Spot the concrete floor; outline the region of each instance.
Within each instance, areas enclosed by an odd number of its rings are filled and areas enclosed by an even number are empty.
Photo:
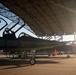
[[[27,58],[26,62],[25,59],[12,59],[6,58],[6,59],[1,57],[0,60],[0,75],[76,75],[76,56],[72,56],[71,58],[67,58],[64,56],[59,56],[57,57],[42,58],[36,58],[37,63],[34,65],[30,65]]]

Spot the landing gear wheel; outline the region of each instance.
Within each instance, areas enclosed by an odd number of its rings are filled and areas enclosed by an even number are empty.
[[[70,55],[67,55],[67,58],[70,58]]]
[[[30,59],[30,64],[33,65],[36,63],[35,59]]]

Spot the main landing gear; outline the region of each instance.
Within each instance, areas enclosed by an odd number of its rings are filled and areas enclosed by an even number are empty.
[[[30,60],[30,64],[33,65],[36,63],[36,60],[32,58]]]
[[[35,51],[37,50],[31,50],[30,54],[32,55],[32,56],[29,62],[30,62],[31,65],[34,65],[36,63],[35,56]],[[23,32],[21,33],[20,34],[18,37],[19,38],[23,36],[25,36],[30,37],[30,36]],[[26,53],[25,54],[26,56]]]
[[[32,58],[30,60],[30,64],[33,65],[36,63],[35,56],[35,50],[31,50]]]

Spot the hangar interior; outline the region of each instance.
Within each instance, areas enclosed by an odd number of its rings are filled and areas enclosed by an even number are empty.
[[[53,39],[53,35],[55,40],[59,41],[63,41],[63,35],[74,35],[74,40],[72,41],[75,41],[76,37],[75,38],[76,34],[75,36],[76,28],[76,20],[75,22],[76,18],[76,4],[75,6],[76,1],[74,0],[24,0],[20,1],[22,0],[10,1],[8,0],[4,1],[6,0],[1,0],[0,3],[1,3],[0,6],[0,16],[1,16],[0,20],[5,23],[3,24],[3,26],[1,22],[0,29],[0,33],[2,33],[6,27],[7,28],[8,28],[12,30],[16,33],[18,34],[18,31],[23,28],[27,30],[33,34],[34,35],[42,39],[52,40]],[[9,22],[8,24],[6,18],[7,18]],[[27,35],[28,33],[28,35],[30,34],[25,31]],[[45,35],[45,39],[44,37]]]
[[[45,36],[45,35],[49,36],[56,35],[61,35],[59,36],[66,34],[64,35],[74,34],[76,31],[76,20],[75,22],[76,18],[76,0],[21,0],[23,1],[19,0],[14,0],[10,1],[8,0],[4,1],[6,0],[1,0],[0,3],[5,6],[1,6],[0,4],[0,15],[2,15],[6,17],[12,21],[16,23],[18,19],[19,16],[21,18],[23,22],[21,22],[20,21],[20,25],[23,25],[23,27],[27,28],[29,30],[38,36]],[[26,23],[25,25],[22,23],[24,22]],[[14,13],[9,13],[12,12]],[[26,26],[27,25],[29,26]]]

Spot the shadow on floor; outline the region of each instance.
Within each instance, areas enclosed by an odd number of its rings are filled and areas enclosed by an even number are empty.
[[[0,59],[0,66],[4,67],[5,68],[0,68],[0,70],[9,69],[17,68],[24,67],[33,66],[35,65],[30,65],[29,60],[30,59]],[[42,59],[38,60],[40,59],[36,60],[36,64],[59,64],[61,62],[58,62],[50,60],[40,60]]]
[[[50,60],[39,60],[35,62],[37,63],[35,64],[58,64],[61,63],[56,61]]]

